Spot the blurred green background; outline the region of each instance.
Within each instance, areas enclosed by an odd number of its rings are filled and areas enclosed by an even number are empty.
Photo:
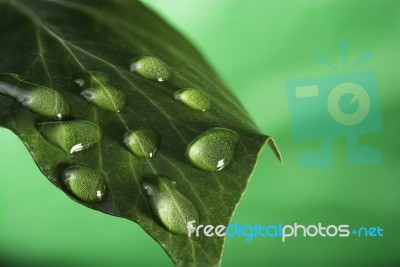
[[[354,227],[367,226],[381,226],[384,230],[384,238],[293,238],[284,243],[277,239],[257,238],[248,243],[242,238],[227,238],[222,266],[400,266],[399,240],[400,198],[400,144],[396,136],[400,131],[400,2],[395,0],[354,1],[336,0],[332,1],[302,0],[283,1],[273,0],[253,0],[249,1],[219,0],[186,1],[182,0],[146,0],[146,4],[166,19],[189,38],[202,52],[229,87],[236,93],[263,131],[275,137],[284,156],[285,163],[282,167],[267,148],[263,152],[249,187],[232,221],[243,224],[261,223],[308,224],[349,224]],[[9,131],[0,128],[0,260],[10,266],[172,266],[169,259],[158,244],[149,237],[136,225],[126,220],[105,215],[78,205],[49,183],[41,173],[20,141]],[[379,165],[351,165],[346,162],[346,138],[336,138],[333,143],[333,167],[328,169],[304,169],[297,163],[302,152],[318,148],[320,142],[293,142],[286,85],[289,80],[371,70],[376,74],[383,130],[379,132],[359,136],[360,143],[378,148],[383,156]],[[373,57],[356,68],[332,70],[324,66],[314,58],[317,53],[322,53],[336,65],[340,65],[339,43],[342,39],[348,42],[347,62],[353,63],[365,52],[372,51]]]

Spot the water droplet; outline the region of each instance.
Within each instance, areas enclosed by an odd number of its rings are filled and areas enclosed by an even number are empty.
[[[69,105],[60,93],[53,89],[24,81],[22,79],[19,75],[12,73],[2,73],[0,76],[0,94],[9,96],[13,98],[25,107],[38,114],[43,116],[54,117],[60,120],[63,116],[67,116],[69,113]]]
[[[88,121],[79,120],[75,121],[47,122],[38,124],[37,126],[39,131],[43,136],[47,140],[53,144],[57,146],[66,152],[72,154],[79,151],[86,149],[94,144],[98,143],[101,139],[101,133],[100,128],[96,125]]]
[[[124,94],[121,91],[110,85],[110,78],[108,74],[101,72],[92,71],[79,73],[73,75],[74,82],[84,89],[80,94],[89,102],[100,108],[112,111],[118,112],[123,109],[126,103],[126,99]]]
[[[73,75],[73,79],[75,83],[76,83],[81,87],[85,86],[85,85],[88,87],[92,86],[90,84],[94,82],[95,83],[109,83],[110,81],[110,77],[107,73],[98,71],[88,71],[84,72],[80,72]]]
[[[210,129],[196,138],[189,144],[185,154],[186,157],[192,164],[200,169],[210,171],[219,171],[228,166],[234,157],[237,144],[239,140],[239,135],[235,132],[229,129],[217,127]]]
[[[70,166],[63,170],[62,175],[62,179],[63,183],[68,190],[77,198],[83,201],[88,202],[99,202],[104,198],[106,190],[106,185],[103,176],[97,171],[93,169],[86,167],[78,165]]]
[[[130,71],[135,73],[147,79],[151,80],[160,81],[158,82],[167,81],[170,77],[170,71],[168,67],[164,62],[157,58],[150,56],[144,56],[135,59],[131,62]]]
[[[200,90],[193,88],[189,88],[185,89],[182,89],[178,91],[174,94],[174,98],[177,100],[190,107],[197,110],[204,111],[210,110],[211,106],[211,102],[209,98],[205,93]]]
[[[192,220],[198,221],[198,214],[194,204],[178,191],[175,186],[171,185],[171,180],[165,177],[159,176],[154,176],[147,179],[143,182],[143,186],[149,197],[151,206],[155,214],[168,231],[180,235],[187,235],[187,223]]]
[[[128,132],[124,137],[124,143],[133,154],[139,157],[143,157],[152,158],[154,155],[158,147],[160,142],[160,138],[159,134],[150,129],[146,128],[140,128],[133,131]]]

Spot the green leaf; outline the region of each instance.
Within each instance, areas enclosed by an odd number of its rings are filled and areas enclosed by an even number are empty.
[[[0,5],[0,125],[11,129],[24,143],[42,172],[52,183],[74,200],[90,208],[134,221],[159,243],[177,265],[216,265],[220,264],[224,241],[223,237],[187,236],[185,226],[189,220],[196,220],[196,224],[227,225],[246,188],[260,150],[268,142],[279,158],[279,153],[273,140],[261,133],[234,95],[225,87],[201,56],[185,39],[137,1],[85,0],[64,1],[58,0],[1,0]],[[188,88],[192,91],[179,91]]]

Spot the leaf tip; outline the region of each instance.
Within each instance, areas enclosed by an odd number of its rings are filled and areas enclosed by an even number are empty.
[[[282,165],[283,163],[283,158],[281,153],[275,141],[272,137],[268,137],[266,141],[267,143],[273,151],[275,155],[280,162]]]

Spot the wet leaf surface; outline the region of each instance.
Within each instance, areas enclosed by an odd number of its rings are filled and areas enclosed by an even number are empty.
[[[227,225],[246,187],[261,149],[267,141],[275,149],[273,140],[261,133],[233,94],[225,87],[196,50],[180,35],[137,1],[63,1],[1,0],[0,5],[0,125],[10,129],[22,140],[40,169],[51,182],[74,200],[90,208],[131,220],[137,223],[164,248],[176,264],[201,264],[212,265],[220,263],[224,240],[220,237],[188,237],[182,228],[186,220],[195,217],[196,224]],[[176,96],[176,92],[186,88],[196,88],[195,94],[186,94],[185,105]],[[205,133],[212,133],[203,144],[196,143],[201,149],[191,149],[193,142]],[[231,135],[211,136],[214,128],[227,130]],[[186,155],[188,150],[199,163],[196,167]],[[210,164],[220,164],[221,159],[224,164],[223,168],[213,168]],[[137,132],[132,142],[126,138]],[[156,183],[153,177],[160,177]]]

